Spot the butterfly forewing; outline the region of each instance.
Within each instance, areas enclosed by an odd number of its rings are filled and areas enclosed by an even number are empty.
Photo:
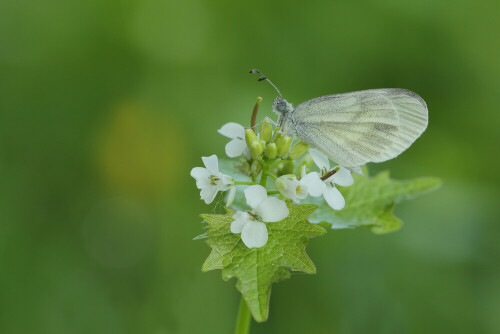
[[[348,168],[358,171],[358,167],[370,162],[381,162],[394,158],[410,146],[421,134],[426,129],[428,118],[428,113],[426,105],[422,98],[413,92],[402,89],[376,89],[326,96],[310,100],[298,105],[286,120],[292,124],[284,124],[294,130],[298,137],[321,151],[334,161]]]

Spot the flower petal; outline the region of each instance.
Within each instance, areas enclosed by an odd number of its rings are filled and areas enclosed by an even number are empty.
[[[302,178],[299,183],[306,185],[309,195],[314,196],[312,197],[317,197],[322,195],[326,187],[326,186],[322,180],[321,181],[320,175],[316,172],[311,172],[302,177]]]
[[[299,182],[294,174],[288,174],[287,175],[283,175],[276,179],[275,184],[276,187],[281,194],[285,197],[294,200],[296,200],[297,194],[297,187],[299,186]]]
[[[225,147],[225,151],[228,157],[232,158],[240,156],[245,150],[247,146],[245,141],[241,139],[237,138],[235,138],[228,142]]]
[[[308,189],[307,185],[303,184],[299,184],[299,185],[296,189],[296,197],[295,202],[299,203],[299,200],[304,199],[307,197],[308,193]]]
[[[350,186],[354,183],[353,178],[350,171],[344,167],[340,166],[340,169],[327,181],[333,181],[334,183],[344,187]]]
[[[204,200],[206,204],[208,204],[212,203],[214,199],[217,194],[218,190],[219,189],[215,186],[210,185],[201,189],[200,195],[202,200]]]
[[[249,248],[259,248],[263,246],[267,243],[268,239],[268,233],[266,225],[262,222],[258,222],[250,221],[243,228],[241,234],[241,238],[245,245]]]
[[[235,219],[231,224],[230,228],[231,232],[236,234],[241,233],[245,225],[250,222],[251,217],[248,213],[240,211],[239,211],[234,215],[231,217]]]
[[[247,221],[247,222],[251,220],[251,216],[246,212],[242,211],[237,211],[232,217],[233,219],[238,220],[242,220]]]
[[[326,201],[331,208],[335,210],[341,210],[345,205],[345,201],[342,195],[338,189],[334,187],[328,186],[327,186],[323,194]]]
[[[206,157],[202,157],[203,162],[207,169],[212,175],[216,175],[219,173],[218,160],[217,156],[215,155],[211,155],[213,156]]]
[[[249,150],[248,146],[246,146],[244,151],[243,154],[247,160],[250,160],[251,156],[250,150]]]
[[[209,187],[213,186],[209,178],[203,178],[196,181],[196,187],[201,190],[206,188]]]
[[[268,197],[263,201],[259,204],[257,208],[255,208],[256,213],[259,215],[264,222],[276,222],[280,221],[284,219],[289,215],[289,211],[287,207],[285,202],[277,198],[273,197]]]
[[[328,157],[319,151],[315,149],[309,149],[309,152],[313,160],[320,170],[322,170],[326,169],[327,171],[330,169],[330,165]]]
[[[234,181],[232,177],[228,175],[220,173],[219,173],[218,177],[220,178],[219,186],[220,190],[225,191],[230,189],[230,187],[234,185]]]
[[[229,207],[233,202],[235,198],[236,192],[236,188],[237,187],[233,186],[229,189],[226,206],[228,206]]]
[[[191,170],[190,175],[197,181],[201,179],[208,179],[210,175],[210,174],[206,168],[200,167],[195,167]]]
[[[230,229],[232,233],[237,234],[241,233],[244,227],[248,222],[240,220],[234,220],[231,224]]]
[[[247,203],[251,208],[255,209],[261,202],[267,198],[267,192],[265,188],[259,185],[253,185],[248,187],[247,187],[244,192]]]
[[[229,123],[224,124],[218,131],[220,134],[231,139],[238,138],[244,139],[245,137],[245,130],[243,126],[237,123],[233,122],[229,122]]]
[[[210,179],[209,178],[210,174],[206,168],[198,167],[194,167],[191,171],[190,175],[196,180],[196,185],[198,189],[202,189],[210,185],[211,183]]]

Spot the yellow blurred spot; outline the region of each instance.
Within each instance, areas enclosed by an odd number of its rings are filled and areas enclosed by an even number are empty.
[[[99,137],[97,152],[98,168],[106,184],[114,190],[142,194],[148,194],[165,191],[173,192],[181,173],[187,174],[184,169],[184,140],[174,121],[165,114],[156,114],[146,110],[135,103],[127,102],[118,106],[111,114],[111,118]]]

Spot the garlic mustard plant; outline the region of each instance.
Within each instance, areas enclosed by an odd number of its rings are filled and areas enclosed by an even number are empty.
[[[441,184],[437,178],[421,178],[408,181],[397,181],[390,179],[388,173],[381,173],[371,178],[366,167],[361,175],[352,175],[348,169],[331,163],[327,157],[304,142],[296,141],[284,134],[267,118],[257,124],[256,117],[262,99],[259,98],[253,110],[250,124],[246,126],[231,122],[225,124],[217,131],[222,135],[231,139],[225,146],[227,158],[219,160],[216,155],[202,157],[205,167],[195,167],[191,171],[202,200],[207,204],[213,203],[219,192],[225,193],[226,199],[225,213],[201,215],[206,226],[206,232],[196,239],[204,238],[212,250],[202,267],[203,271],[220,269],[224,280],[237,278],[236,288],[243,294],[236,333],[248,333],[250,313],[258,323],[268,318],[271,283],[290,278],[291,270],[314,274],[317,270],[305,251],[309,239],[326,233],[326,229],[366,227],[379,235],[400,229],[402,222],[391,213],[395,204],[436,188]]]

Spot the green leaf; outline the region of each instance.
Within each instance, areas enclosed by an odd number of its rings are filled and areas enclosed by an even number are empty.
[[[392,214],[394,205],[404,200],[408,200],[439,187],[441,183],[440,179],[431,177],[419,178],[407,181],[397,181],[390,178],[388,172],[383,172],[372,178],[365,176],[354,175],[354,183],[351,187],[339,188],[345,199],[346,205],[342,210],[338,211],[332,209],[326,204],[322,198],[317,199],[313,202],[319,205],[318,210],[311,216],[310,221],[314,223],[328,223],[335,229],[344,228],[369,227],[374,233],[381,234],[396,231],[402,226],[402,222]]]
[[[287,218],[279,222],[266,224],[269,236],[268,241],[264,247],[249,249],[242,242],[240,234],[234,234],[229,230],[235,212],[228,208],[226,215],[202,215],[208,225],[207,234],[208,238],[207,243],[213,249],[202,267],[203,271],[222,269],[222,276],[225,281],[233,277],[238,279],[236,287],[242,294],[248,305],[255,320],[259,322],[265,321],[268,316],[271,283],[290,278],[290,271],[300,271],[311,274],[316,272],[316,268],[304,250],[309,238],[325,234],[327,232],[320,226],[309,223],[307,219],[317,207],[316,205],[295,205],[287,202],[290,214]]]

